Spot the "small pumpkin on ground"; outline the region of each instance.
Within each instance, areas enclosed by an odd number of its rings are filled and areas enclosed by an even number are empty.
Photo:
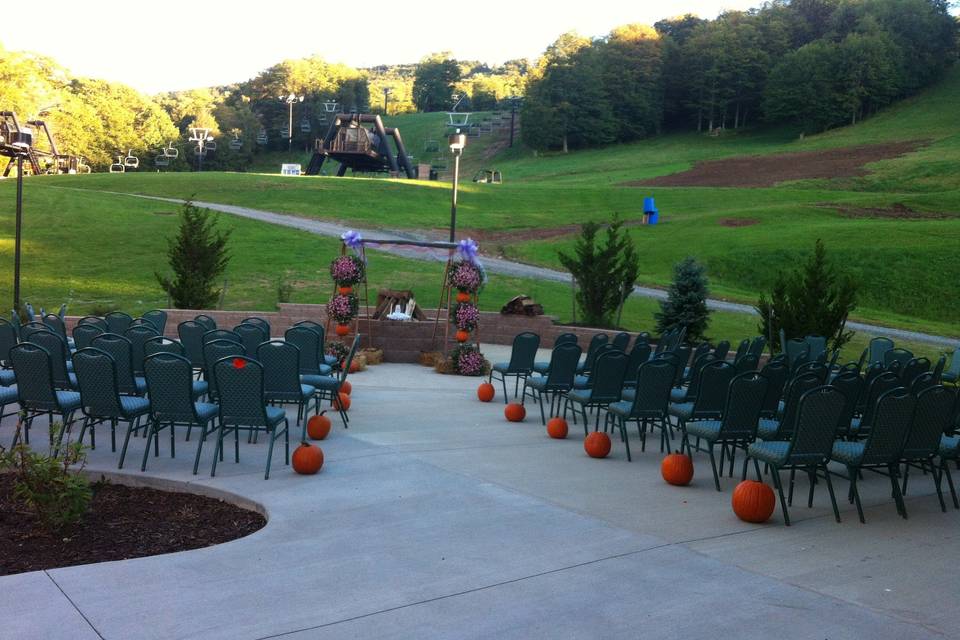
[[[337,410],[349,411],[351,404],[351,400],[350,396],[345,393],[340,392],[337,397],[337,398],[333,400],[333,407]]]
[[[313,416],[308,420],[307,427],[307,435],[313,440],[322,440],[326,438],[330,431],[332,425],[330,418],[325,415],[326,411],[322,411],[317,415]]]
[[[772,515],[775,508],[776,500],[773,490],[764,483],[751,480],[745,480],[738,484],[733,493],[731,501],[734,513],[742,520],[752,523],[762,523],[767,521]]]
[[[479,385],[477,392],[478,399],[482,402],[491,402],[495,396],[495,388],[490,382],[484,382]]]
[[[677,486],[686,486],[692,481],[694,474],[694,467],[690,456],[678,453],[673,453],[668,455],[662,460],[661,467],[661,474],[664,480],[669,484]]]
[[[504,412],[506,419],[511,422],[522,422],[526,416],[526,410],[524,406],[518,403],[511,403],[505,406]]]
[[[587,436],[584,441],[584,449],[589,456],[593,458],[604,458],[610,453],[611,447],[611,440],[607,434],[599,431],[594,431]]]
[[[302,442],[294,451],[291,459],[293,468],[296,473],[304,475],[311,475],[315,474],[321,469],[324,459],[323,452],[318,446],[310,444],[306,442]]]
[[[352,388],[352,384],[348,381],[344,381],[340,387],[340,392],[351,396]]]
[[[566,420],[561,417],[552,417],[547,423],[546,429],[549,436],[555,439],[565,439],[568,434],[568,424]]]

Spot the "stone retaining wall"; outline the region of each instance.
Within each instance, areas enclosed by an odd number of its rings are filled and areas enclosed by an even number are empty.
[[[440,323],[435,322],[435,312],[428,312],[428,321],[402,322],[383,320],[367,320],[364,315],[356,324],[362,334],[370,333],[370,344],[384,350],[384,360],[390,362],[416,362],[422,351],[438,350],[442,347],[446,321],[442,311]],[[533,316],[503,315],[496,312],[482,312],[477,337],[483,343],[510,345],[518,332],[531,331],[541,336],[541,347],[550,348],[561,333],[575,333],[584,348],[595,334],[604,332],[612,334],[610,330],[576,327],[556,324],[552,316]],[[287,328],[303,320],[311,320],[322,324],[326,323],[325,305],[280,303],[275,312],[167,309],[168,318],[165,333],[169,337],[177,338],[177,325],[202,313],[214,318],[220,328],[232,328],[249,316],[261,317],[270,323],[273,337],[282,337]],[[67,316],[68,331],[72,329],[79,317]],[[454,331],[449,331],[447,344],[448,348],[456,344],[452,337]],[[369,346],[366,337],[361,346]]]

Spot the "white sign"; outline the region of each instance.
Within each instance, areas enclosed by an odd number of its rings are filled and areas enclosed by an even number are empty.
[[[283,163],[281,169],[281,175],[295,176],[299,176],[302,172],[300,164],[291,164]]]

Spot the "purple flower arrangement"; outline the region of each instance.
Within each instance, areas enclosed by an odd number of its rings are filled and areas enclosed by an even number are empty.
[[[485,279],[485,275],[480,267],[473,263],[461,260],[454,263],[451,267],[449,274],[449,282],[451,286],[463,292],[470,293],[476,293],[483,286]]]
[[[358,300],[356,296],[352,294],[345,295],[339,294],[333,297],[327,305],[327,316],[340,324],[345,324],[350,322],[358,313]]]
[[[485,363],[483,356],[480,352],[478,346],[465,344],[457,347],[451,352],[451,361],[454,369],[459,375],[476,376],[482,375]]]
[[[325,345],[325,354],[333,356],[339,361],[342,361],[348,354],[349,350],[343,342],[339,341],[327,341]]]
[[[473,331],[478,325],[480,318],[479,311],[476,306],[471,303],[458,303],[454,308],[451,316],[451,320],[459,330],[468,331]]]
[[[354,255],[344,255],[336,258],[331,262],[330,269],[331,276],[338,286],[352,286],[362,281],[364,277],[365,270],[365,266],[362,260],[358,257]]]

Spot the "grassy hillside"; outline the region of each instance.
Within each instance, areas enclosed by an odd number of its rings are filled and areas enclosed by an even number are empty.
[[[534,156],[518,149],[487,159],[496,137],[471,141],[465,154],[504,170],[505,185],[464,184],[460,198],[460,234],[480,237],[482,249],[538,264],[557,266],[556,250],[571,247],[576,225],[586,220],[606,221],[615,213],[630,222],[640,221],[643,196],[654,195],[661,211],[661,225],[631,228],[642,254],[641,283],[664,286],[670,279],[673,263],[690,254],[706,262],[714,295],[749,303],[770,286],[778,270],[792,266],[822,237],[833,257],[861,281],[861,306],[856,319],[956,336],[960,334],[960,296],[956,296],[960,231],[960,127],[951,108],[960,100],[960,70],[954,70],[940,85],[858,125],[799,140],[794,131],[751,130],[712,137],[691,134],[667,135],[640,143],[572,153]],[[89,222],[124,212],[117,225],[134,225],[139,232],[157,205],[99,195],[84,199],[73,188],[194,198],[346,222],[360,226],[428,231],[443,229],[448,220],[449,184],[385,179],[285,178],[275,175],[206,173],[202,174],[141,174],[44,177],[29,180],[28,197],[34,209],[49,207],[47,223],[61,233],[82,238]],[[761,155],[917,139],[930,143],[919,151],[873,164],[865,177],[791,182],[767,188],[627,187],[623,182],[679,172],[702,160],[749,154]],[[400,127],[411,153],[436,134],[443,145],[444,113],[392,117],[387,124]],[[229,305],[246,300],[263,306],[275,295],[275,273],[268,274],[259,285],[233,285]],[[275,238],[256,249],[266,264],[286,264],[288,239],[277,230],[263,228],[255,234]],[[928,218],[851,217],[839,208],[886,209],[895,206],[942,215]],[[141,286],[154,290],[151,275],[158,261],[157,249],[132,255]],[[1,222],[9,229],[13,184],[0,182]],[[104,279],[103,266],[82,251],[71,260],[91,275]],[[570,299],[561,290],[556,311],[565,314]],[[49,287],[68,287],[51,272]],[[539,297],[553,295],[545,284]],[[67,214],[75,206],[87,213]]]

